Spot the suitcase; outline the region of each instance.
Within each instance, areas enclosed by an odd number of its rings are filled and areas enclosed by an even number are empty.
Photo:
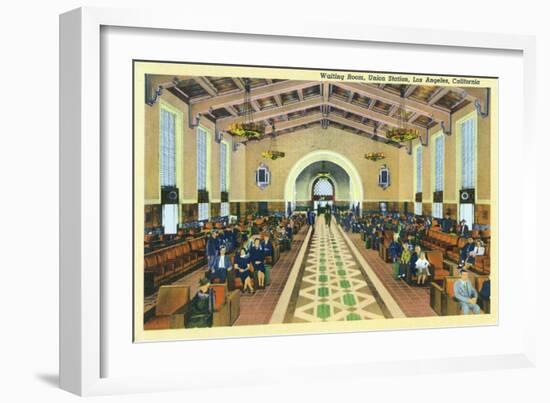
[[[372,243],[372,239],[370,237],[366,237],[365,245],[367,249],[371,249]]]

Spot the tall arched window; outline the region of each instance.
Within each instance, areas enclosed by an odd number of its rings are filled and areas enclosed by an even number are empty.
[[[325,197],[334,197],[334,187],[331,181],[328,178],[322,177],[316,180],[313,186],[313,194],[314,198]]]
[[[229,169],[229,161],[230,155],[228,150],[229,148],[226,142],[222,141],[220,144],[220,189],[222,196],[220,212],[220,216],[225,217],[229,216],[229,201],[224,198],[224,194],[228,196],[229,188],[229,180],[230,176]]]
[[[434,155],[433,159],[434,173],[434,192],[443,192],[444,176],[444,138],[443,134],[435,136],[433,149]],[[432,207],[432,216],[435,218],[443,219],[443,205],[442,200],[438,202],[433,202]]]
[[[477,117],[474,112],[472,116],[468,116],[463,120],[458,123],[459,128],[460,166],[460,175],[459,180],[460,186],[460,190],[475,190],[476,184],[476,164],[477,154],[476,150],[477,132]],[[468,200],[465,202],[461,199],[459,213],[459,220],[465,220],[471,230],[474,222],[474,214],[475,208],[473,200]]]
[[[161,103],[160,112],[160,159],[159,163],[160,171],[160,180],[161,188],[168,187],[176,187],[176,121],[177,115],[165,105]],[[178,216],[178,204],[162,204],[162,223],[165,234],[174,234],[177,232]]]
[[[416,147],[415,154],[415,193],[422,193],[422,165],[423,167],[422,160],[422,145],[420,144]],[[415,201],[414,210],[416,215],[422,215],[422,202]]]
[[[197,191],[202,191],[207,192],[208,190],[209,161],[208,160],[209,138],[207,131],[199,126],[196,131],[197,135]],[[198,220],[208,220],[210,217],[210,208],[209,199],[208,196],[198,202]]]

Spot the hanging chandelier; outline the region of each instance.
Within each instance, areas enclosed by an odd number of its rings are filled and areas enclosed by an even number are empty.
[[[379,160],[385,159],[385,154],[382,152],[369,152],[364,155],[365,159],[370,160],[375,162]]]
[[[243,109],[241,114],[243,119],[242,122],[234,123],[229,126],[227,132],[233,136],[244,137],[248,139],[257,138],[261,137],[265,132],[265,125],[261,122],[254,122],[253,115],[254,110],[252,106],[250,92],[251,91],[249,78],[243,78],[245,88],[244,95]]]
[[[275,126],[272,122],[271,142],[268,150],[264,151],[261,153],[262,157],[273,160],[276,160],[280,158],[284,158],[285,157],[285,153],[277,150],[276,141]]]
[[[391,128],[386,131],[386,137],[390,140],[397,142],[402,142],[406,141],[413,140],[419,137],[419,130],[409,127],[408,124],[407,114],[405,108],[405,96],[404,98],[405,87],[403,86],[400,91],[401,101],[399,107],[398,118],[397,116],[398,123],[398,127],[394,128]]]

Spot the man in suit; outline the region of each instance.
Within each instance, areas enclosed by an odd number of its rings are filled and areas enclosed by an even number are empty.
[[[220,254],[214,258],[214,261],[208,272],[208,277],[211,282],[225,282],[227,277],[228,271],[232,269],[231,259],[226,255],[226,246],[221,246],[220,250]]]
[[[477,302],[478,295],[476,290],[471,284],[468,277],[468,272],[466,269],[462,269],[460,273],[461,273],[461,278],[454,283],[454,293],[455,297],[458,301],[461,310],[464,315],[468,314],[472,311],[475,315],[480,313],[480,308]]]
[[[462,248],[460,254],[460,261],[461,265],[465,265],[466,263],[473,264],[474,264],[475,260],[475,255],[474,251],[476,246],[473,240],[473,238],[469,237],[471,238],[468,238],[467,242]]]
[[[468,225],[467,226],[465,219],[461,220],[457,228],[457,235],[461,237],[465,237],[469,234],[469,230]]]

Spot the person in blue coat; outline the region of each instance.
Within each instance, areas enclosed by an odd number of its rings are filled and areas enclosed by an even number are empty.
[[[249,250],[250,261],[254,270],[258,272],[258,287],[265,287],[265,266],[264,264],[265,254],[259,238],[255,238],[253,243]]]
[[[234,250],[235,246],[233,235],[233,232],[228,228],[227,227],[224,231],[224,238],[225,242],[224,243],[226,247],[227,253],[231,253]]]
[[[273,245],[270,239],[270,237],[269,233],[265,233],[261,242],[261,244],[264,250],[264,259],[268,257],[274,258],[273,257]]]
[[[251,276],[250,265],[250,258],[245,248],[244,247],[240,249],[240,253],[234,257],[234,268],[236,275],[240,278],[243,285],[242,293],[248,292],[250,293],[254,293],[253,281]]]
[[[466,263],[473,264],[475,263],[475,255],[474,251],[475,249],[475,244],[473,240],[474,239],[470,237],[469,239],[468,237],[467,243],[462,247],[460,255],[460,262],[463,267]]]
[[[443,232],[448,233],[452,232],[453,223],[449,214],[446,214],[445,218],[441,221],[441,229]]]
[[[208,273],[211,282],[219,282],[224,283],[227,277],[228,271],[232,269],[230,258],[226,254],[226,249],[223,245],[220,249],[220,255],[215,257],[214,262]]]
[[[462,219],[457,227],[456,232],[459,237],[465,237],[469,235],[469,228],[464,219],[463,220]]]
[[[211,269],[215,259],[217,256],[219,250],[220,244],[218,237],[217,231],[213,231],[210,237],[207,241],[206,246],[206,253],[208,265],[208,268]]]
[[[398,238],[399,239],[397,234],[395,234],[393,239],[390,244],[388,248],[388,254],[390,258],[393,262],[395,262],[400,258],[402,251],[403,250],[401,244],[398,242]]]

